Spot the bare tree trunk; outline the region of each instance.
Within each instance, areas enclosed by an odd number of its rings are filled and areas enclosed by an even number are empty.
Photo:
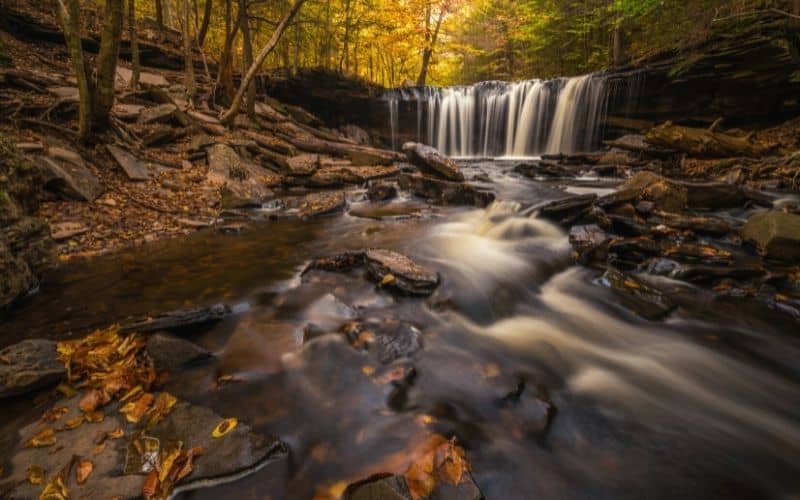
[[[93,90],[84,59],[79,27],[79,15],[80,9],[79,0],[58,0],[58,16],[64,31],[67,46],[76,76],[79,93],[79,138],[80,142],[86,142],[90,135],[92,127],[92,110]]]
[[[100,49],[97,59],[95,96],[93,102],[93,127],[103,127],[107,125],[109,117],[114,101],[114,85],[116,77],[116,70],[123,24],[123,0],[105,0],[105,6],[104,21]]]
[[[185,67],[185,81],[186,93],[190,100],[195,96],[196,90],[196,86],[193,55],[192,52],[192,43],[193,39],[191,35],[190,17],[190,13],[188,0],[182,0],[182,8],[181,25],[183,34],[183,38]]]
[[[164,22],[166,26],[172,28],[175,24],[175,20],[173,0],[161,0],[163,8],[163,12]]]
[[[339,60],[338,68],[340,73],[343,73],[349,67],[349,49],[351,17],[351,0],[345,0],[345,29],[343,43],[343,50]]]
[[[295,75],[298,73],[300,64],[300,54],[301,38],[300,23],[295,21],[295,28],[294,33],[295,37],[294,41],[293,62],[292,74]]]
[[[443,20],[447,10],[447,3],[443,3],[440,9],[435,29],[431,37],[429,42],[424,49],[421,70],[417,82],[417,86],[424,86],[426,83],[428,70],[434,49],[434,47],[437,41]]]
[[[239,27],[241,16],[237,16],[235,24],[232,21],[232,0],[226,0],[225,22],[226,34],[224,45],[218,66],[218,71],[216,85],[221,90],[226,102],[226,103],[232,100],[235,94],[235,86],[233,78],[233,56],[232,54],[233,46]]]
[[[277,26],[266,46],[261,50],[253,63],[248,70],[241,83],[230,108],[221,116],[221,121],[227,125],[231,125],[239,111],[245,93],[250,85],[253,81],[259,69],[268,55],[274,50],[284,32],[298,12],[306,0],[295,0],[295,3],[286,15]]]
[[[624,64],[626,59],[624,33],[620,22],[615,27],[613,33],[613,65],[618,68]]]
[[[132,67],[132,75],[129,84],[130,89],[135,90],[138,86],[140,71],[140,55],[139,51],[137,27],[136,28],[135,0],[128,0],[128,12],[129,36],[131,49]]]
[[[159,29],[163,31],[164,25],[164,16],[163,11],[162,0],[155,0],[156,18],[157,25]]]
[[[206,0],[205,3],[204,12],[202,22],[198,31],[197,38],[197,42],[200,47],[204,47],[205,38],[206,38],[209,26],[212,12],[213,0]]]
[[[243,51],[244,61],[243,72],[253,64],[253,56],[252,37],[250,27],[250,21],[247,9],[247,0],[239,0],[239,22],[241,27],[243,39]],[[252,118],[255,114],[255,107],[256,91],[255,82],[251,82],[247,89],[245,106],[246,114]]]

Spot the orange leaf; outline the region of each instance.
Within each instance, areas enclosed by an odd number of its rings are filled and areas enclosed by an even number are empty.
[[[93,470],[93,463],[88,460],[81,460],[78,464],[76,470],[76,480],[77,484],[81,485],[85,483]]]

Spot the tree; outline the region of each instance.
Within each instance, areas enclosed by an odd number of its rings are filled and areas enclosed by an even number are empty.
[[[426,83],[428,71],[432,55],[439,36],[439,33],[445,16],[449,11],[451,4],[451,0],[443,0],[438,14],[433,32],[431,32],[432,0],[428,0],[426,7],[426,18],[425,41],[425,46],[423,50],[422,63],[420,72],[417,81],[417,86],[424,86]]]
[[[83,142],[88,141],[93,131],[107,128],[114,101],[114,84],[116,76],[116,69],[123,25],[123,0],[105,0],[104,19],[99,52],[96,61],[96,69],[93,77],[90,73],[83,54],[80,30],[80,9],[79,0],[58,0],[57,12],[64,30],[66,43],[78,84],[79,96],[79,139]]]
[[[128,0],[128,23],[131,52],[132,66],[132,72],[131,79],[128,86],[134,91],[138,86],[140,71],[140,56],[138,42],[138,35],[136,25],[136,17],[135,0]]]
[[[205,42],[209,27],[213,4],[213,0],[206,0],[205,3],[203,18],[197,34],[197,43],[199,47],[203,47]]]
[[[221,121],[228,125],[232,125],[240,109],[244,95],[249,87],[267,56],[272,52],[277,45],[286,29],[297,14],[306,0],[295,0],[294,4],[278,25],[267,44],[261,50],[253,63],[249,68],[241,83],[230,107],[221,117]]]
[[[185,67],[185,84],[187,96],[191,99],[195,96],[196,83],[195,79],[194,64],[192,49],[193,38],[191,34],[190,15],[188,0],[181,0],[181,5],[182,9],[181,16],[181,21]]]
[[[250,20],[248,10],[247,0],[239,0],[239,22],[242,31],[243,49],[244,63],[243,68],[249,68],[253,63],[253,55],[252,38],[250,26]],[[255,105],[256,93],[255,82],[252,82],[247,89],[245,106],[247,115],[252,117],[255,113]]]

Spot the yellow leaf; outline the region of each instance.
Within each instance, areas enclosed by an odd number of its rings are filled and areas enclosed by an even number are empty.
[[[124,432],[122,428],[118,428],[113,431],[107,433],[107,437],[111,439],[118,439],[124,436]]]
[[[396,281],[396,279],[394,275],[390,273],[387,273],[383,278],[381,282],[382,287],[383,286],[388,285]]]
[[[231,431],[237,426],[238,422],[237,418],[228,418],[219,423],[212,431],[212,437],[219,438],[225,435]]]
[[[177,402],[177,398],[174,396],[167,392],[162,392],[158,394],[152,407],[149,411],[150,417],[149,424],[154,425],[158,423],[166,417]]]
[[[103,411],[98,410],[98,411],[91,412],[84,415],[86,421],[92,423],[98,423],[104,421],[105,415]]]
[[[125,394],[120,400],[120,403],[124,403],[132,398],[137,395],[143,392],[143,387],[140,385],[138,385],[132,389]]]
[[[63,417],[70,410],[66,407],[56,407],[50,409],[43,414],[40,420],[43,422],[53,422],[57,421]]]
[[[375,367],[370,365],[366,365],[362,366],[362,373],[367,376],[372,376],[375,372]]]
[[[74,429],[78,427],[84,422],[85,418],[83,415],[70,419],[65,422],[64,428],[65,430],[69,430]]]
[[[54,445],[56,442],[56,438],[55,433],[53,429],[48,427],[44,429],[31,438],[28,444],[33,447],[45,447]]]
[[[42,467],[36,466],[30,466],[28,469],[28,480],[31,484],[38,485],[43,483],[45,479],[45,471]]]
[[[125,414],[127,420],[132,423],[138,423],[144,415],[149,409],[154,399],[153,393],[143,393],[140,397],[133,401],[128,402],[120,409],[120,413]]]

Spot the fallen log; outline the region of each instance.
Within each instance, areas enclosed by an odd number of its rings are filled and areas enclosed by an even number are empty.
[[[666,122],[650,130],[646,135],[646,142],[654,146],[674,150],[685,153],[691,156],[710,158],[749,157],[754,158],[763,156],[773,153],[777,150],[777,145],[760,143],[753,140],[752,134],[744,137],[735,136],[717,131],[715,125],[708,129],[695,128],[675,125],[670,122]]]

